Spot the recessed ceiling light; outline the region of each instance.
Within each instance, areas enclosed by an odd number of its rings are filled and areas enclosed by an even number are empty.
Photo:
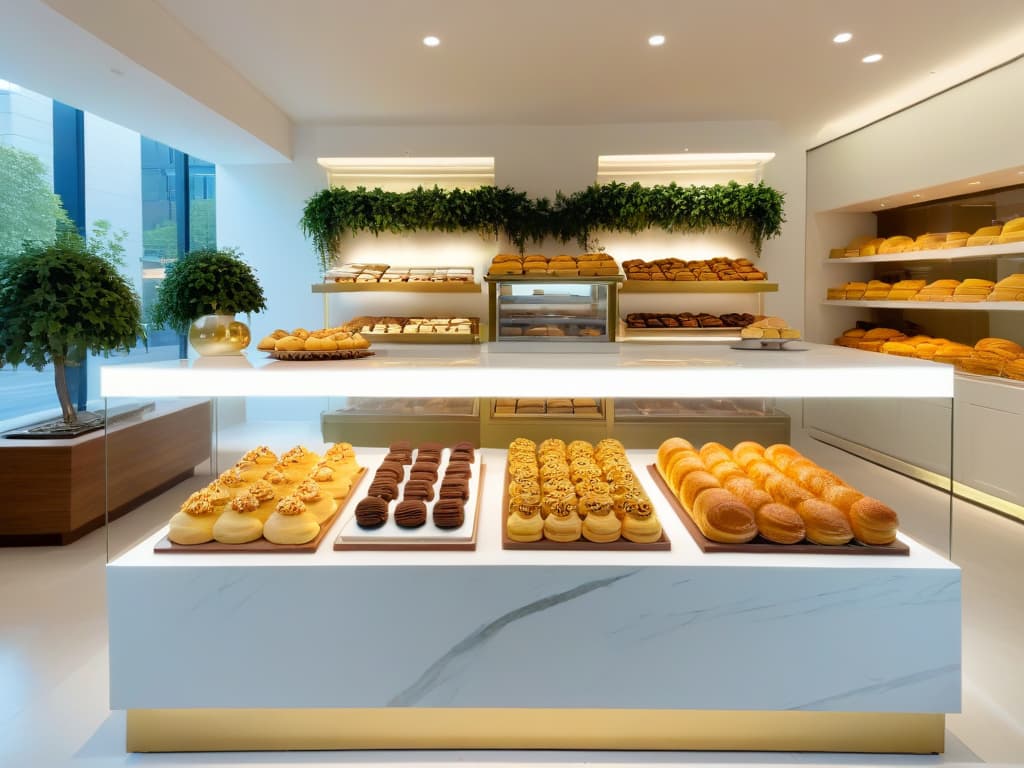
[[[433,35],[425,36],[422,41],[425,46],[430,47],[435,47],[439,46],[441,42],[439,38]]]
[[[970,186],[974,186],[979,185],[982,183],[980,180],[978,180],[968,182],[969,187]]]
[[[880,207],[886,207],[886,203],[884,202],[879,203]]]
[[[921,194],[914,194],[912,197],[916,199],[921,197]]]
[[[882,54],[878,53],[874,53],[866,56],[862,58],[862,63],[875,63],[879,61],[883,58]]]
[[[833,43],[842,44],[848,42],[852,39],[853,35],[848,32],[838,33],[833,39]]]
[[[662,46],[666,41],[665,36],[660,34],[656,34],[648,37],[648,44],[653,47]]]

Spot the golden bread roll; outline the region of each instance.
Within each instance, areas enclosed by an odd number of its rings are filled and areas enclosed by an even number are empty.
[[[770,541],[781,544],[793,544],[802,541],[805,537],[806,528],[803,519],[797,511],[785,505],[777,503],[768,503],[763,505],[755,511],[755,522],[761,536]]]
[[[902,342],[888,341],[882,344],[881,351],[887,354],[909,357],[915,357],[915,346]]]
[[[751,461],[745,468],[748,475],[750,477],[763,486],[767,479],[774,476],[782,476],[781,470],[773,464],[765,459]]]
[[[289,335],[276,340],[275,343],[275,351],[301,351],[305,350],[305,340],[295,335]]]
[[[876,328],[866,331],[863,337],[864,340],[890,340],[897,337],[902,337],[905,335],[897,330],[889,328]]]
[[[865,496],[851,505],[848,514],[849,522],[855,538],[864,544],[879,545],[886,545],[892,543],[895,539],[899,522],[897,513],[889,507],[876,499]]]
[[[915,242],[910,237],[902,236],[896,236],[885,239],[878,247],[878,254],[890,254],[901,253]]]
[[[853,338],[859,338],[864,337],[866,333],[866,329],[857,327],[847,330],[843,332],[843,336]]]
[[[809,472],[797,480],[812,493],[819,497],[823,495],[828,488],[838,485],[845,485],[841,479],[833,473],[820,468],[815,472]]]
[[[701,448],[699,453],[705,464],[709,469],[721,461],[733,461],[733,456],[730,450],[725,446],[720,443],[714,442],[707,442]]]
[[[798,483],[782,474],[778,474],[767,478],[764,485],[765,490],[772,496],[775,501],[795,508],[803,501],[813,499],[815,496]]]
[[[975,349],[979,351],[990,352],[1009,360],[1015,359],[1024,353],[1024,347],[1010,340],[998,338],[984,338],[975,343]]]
[[[1009,220],[1002,228],[1001,234],[1004,235],[1024,232],[1024,217],[1020,217]]]
[[[1001,225],[993,225],[982,227],[973,233],[973,237],[997,237],[1002,234],[1003,226]]]
[[[845,513],[849,510],[853,503],[864,497],[864,494],[846,485],[834,485],[826,488],[822,491],[820,495],[823,500],[836,507]]]
[[[670,459],[674,454],[685,451],[694,451],[694,446],[683,438],[674,437],[663,442],[658,448],[656,465],[663,477],[667,477]]]
[[[829,503],[819,499],[811,498],[801,502],[796,506],[796,510],[804,521],[806,532],[806,538],[814,543],[833,546],[847,544],[853,537],[853,532],[846,516],[840,509]]]
[[[758,531],[753,512],[734,495],[722,488],[711,488],[703,491],[697,495],[690,515],[703,534],[710,540],[725,543],[745,543],[756,537]]]
[[[747,478],[745,472],[741,469],[739,465],[732,461],[726,460],[714,464],[710,469],[710,473],[716,477],[723,486],[728,479],[733,478]]]
[[[692,472],[699,471],[706,471],[705,465],[702,459],[695,452],[690,454],[677,454],[673,462],[669,468],[669,476],[666,478],[670,488],[674,491],[677,497],[681,495],[681,486],[686,476]]]
[[[747,507],[756,512],[760,507],[766,504],[775,503],[770,494],[760,488],[752,481],[748,479],[730,478],[724,486],[729,491],[747,506]]]
[[[792,463],[802,458],[802,455],[792,447],[786,444],[774,444],[766,448],[765,453],[765,458],[783,471]]]
[[[706,490],[720,488],[721,484],[713,475],[705,471],[696,471],[688,474],[682,482],[680,489],[680,499],[687,510],[692,510],[696,497],[702,492]]]
[[[752,441],[744,441],[737,444],[733,449],[733,456],[736,463],[745,468],[747,464],[754,460],[763,458],[765,449],[762,444]]]

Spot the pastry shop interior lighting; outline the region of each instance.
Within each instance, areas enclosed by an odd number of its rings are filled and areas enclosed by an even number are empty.
[[[436,36],[432,35],[428,35],[423,38],[422,42],[425,46],[431,48],[440,46],[441,40]]]
[[[833,37],[833,42],[837,44],[843,44],[849,42],[853,37],[852,33],[847,32],[843,32],[838,34]]]
[[[663,45],[666,41],[665,36],[660,34],[651,35],[648,39],[648,44],[652,47],[659,47]]]
[[[873,53],[862,58],[862,63],[875,63],[879,61],[883,58],[883,55],[879,53]]]
[[[976,186],[981,185],[982,182],[979,180],[969,181],[968,184],[970,186]]]

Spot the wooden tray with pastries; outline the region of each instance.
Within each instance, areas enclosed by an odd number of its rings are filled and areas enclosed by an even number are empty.
[[[313,361],[358,359],[375,355],[374,350],[364,349],[347,349],[345,350],[324,350],[314,351],[304,350],[284,351],[284,350],[268,352],[268,357],[276,360],[287,361]]]
[[[831,546],[813,543],[805,540],[801,543],[789,544],[782,544],[771,542],[759,535],[752,540],[745,543],[725,543],[714,541],[706,537],[681,502],[670,489],[656,466],[652,464],[648,466],[648,471],[664,497],[673,509],[696,544],[702,552],[709,553],[727,552],[738,553],[856,555],[909,555],[909,546],[898,539],[889,545],[867,545],[854,541],[847,544]]]
[[[342,499],[334,513],[321,524],[319,533],[314,539],[303,544],[275,544],[262,537],[254,541],[240,544],[228,544],[216,541],[190,545],[183,545],[172,542],[165,535],[154,546],[154,553],[307,553],[314,553],[354,496],[367,472],[364,466],[358,472],[347,496]]]
[[[571,550],[576,551],[666,551],[671,550],[671,543],[663,530],[658,541],[648,543],[638,543],[622,538],[612,542],[593,542],[583,538],[570,542],[557,542],[544,538],[534,542],[517,542],[509,537],[506,523],[509,499],[508,494],[509,477],[506,472],[502,502],[502,513],[500,521],[502,548],[506,550],[532,550],[555,551]]]

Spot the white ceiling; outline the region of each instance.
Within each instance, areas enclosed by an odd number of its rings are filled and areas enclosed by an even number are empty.
[[[493,123],[561,124],[704,120],[774,120],[808,137],[809,142],[829,139],[1024,53],[1024,0],[415,0],[156,0],[164,9],[295,121],[332,121],[358,124]],[[654,32],[668,36],[663,48],[650,48],[645,41]],[[427,33],[441,37],[442,46],[430,50],[419,42]],[[836,46],[830,39],[842,30],[855,34],[851,43]],[[880,64],[864,65],[860,57],[877,51],[885,55]]]

